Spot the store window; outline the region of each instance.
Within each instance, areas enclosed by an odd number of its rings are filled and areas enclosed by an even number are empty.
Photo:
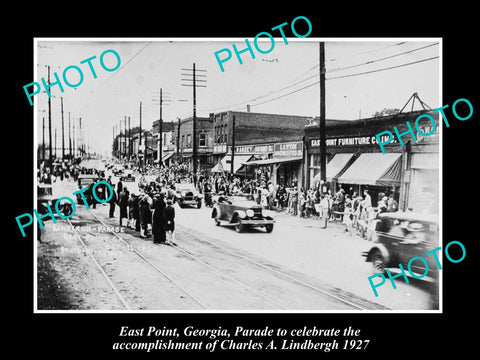
[[[206,141],[206,133],[200,133],[199,136],[199,146],[201,147],[205,147],[207,146]]]

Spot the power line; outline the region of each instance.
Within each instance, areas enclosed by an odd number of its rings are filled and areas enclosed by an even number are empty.
[[[397,43],[374,49],[362,51],[357,53],[351,54],[350,54],[347,56],[346,57],[349,58],[364,54],[370,53],[382,50],[393,47],[399,46],[404,44],[407,42],[400,42],[398,43]],[[341,59],[346,58],[344,57],[335,58],[332,58],[325,60],[330,62],[332,61],[336,61],[339,59]],[[318,67],[318,65],[315,66]]]
[[[331,77],[325,80],[327,80],[338,79],[343,78],[362,75],[377,72],[388,70],[401,67],[419,63],[439,58],[439,56],[436,56],[428,58],[419,60],[412,62],[402,64],[374,70],[357,73],[346,75],[334,77]]]
[[[422,47],[409,50],[396,54],[377,59],[371,60],[361,63],[345,67],[339,68],[335,68],[327,71],[327,73],[330,72],[334,72],[349,69],[360,66],[367,65],[377,62],[383,61],[384,60],[393,58],[399,56],[417,51],[433,46],[438,45],[438,43],[433,43],[435,44],[430,44]]]
[[[226,108],[231,108],[240,109],[239,105],[244,105],[253,102],[282,91],[293,87],[313,78],[318,77],[318,72],[304,79],[275,90],[271,90],[265,94],[256,97],[242,102],[230,105]],[[424,46],[381,58],[374,59],[363,63],[330,70],[326,70],[326,73],[339,71],[370,64],[388,59],[410,53],[434,46],[439,44],[435,43]],[[367,53],[405,44],[405,42],[401,42],[378,49],[363,52],[355,54]],[[318,63],[302,74],[296,77],[293,81],[302,77],[318,67]],[[327,78],[326,80],[359,75],[366,74],[370,72],[363,72],[363,73]],[[408,65],[416,63],[416,62],[404,64],[397,66],[371,71],[372,72],[380,71]],[[204,110],[205,111],[223,109],[226,107],[221,107],[217,108],[212,108]],[[276,98],[276,99],[298,92],[294,91]],[[314,85],[315,84],[311,84],[299,89],[299,91]],[[266,103],[267,101],[260,103],[261,104]],[[426,61],[425,59],[418,62]]]
[[[105,80],[103,84],[104,84],[110,80],[115,76],[129,63],[138,55],[148,46],[153,42],[148,42],[145,46],[138,51],[124,64],[107,79]]]
[[[343,78],[363,75],[392,69],[406,66],[414,64],[432,60],[440,57],[436,56],[434,57],[428,58],[412,62],[402,64],[394,66],[378,69],[364,72],[346,75],[328,78],[325,80],[331,80]],[[300,88],[286,94],[281,95],[272,99],[266,100],[262,102],[251,105],[256,106],[264,104],[293,94],[311,87],[319,83],[319,81],[315,82]]]

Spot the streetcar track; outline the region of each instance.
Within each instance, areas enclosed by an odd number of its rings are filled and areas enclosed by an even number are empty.
[[[106,281],[122,304],[123,307],[127,310],[131,310],[131,308],[115,285],[113,283],[100,264],[95,258],[89,250],[78,231],[73,226],[70,219],[65,219],[74,230],[78,240],[84,249],[87,254],[93,261]]]
[[[286,308],[277,301],[271,297],[259,291],[251,286],[236,278],[226,273],[206,262],[201,259],[190,252],[179,246],[176,244],[173,248],[187,256],[192,259],[205,266],[211,270],[217,273],[223,277],[227,278],[248,289],[252,292],[265,299],[271,302],[280,308],[286,310]],[[113,234],[129,247],[129,248],[144,260],[154,267],[158,270],[156,266],[152,263],[142,254],[134,247],[128,242],[121,237],[116,233],[108,230]],[[94,212],[90,212],[94,217],[105,226],[108,227]],[[169,276],[167,279],[174,283],[178,286]],[[189,296],[193,296],[189,294]],[[205,308],[204,306],[201,307]]]
[[[321,289],[314,285],[308,283],[302,280],[296,278],[284,272],[277,269],[277,266],[270,264],[269,265],[263,264],[258,261],[254,260],[249,257],[238,252],[230,249],[215,242],[210,241],[205,239],[205,236],[197,236],[199,242],[208,243],[212,247],[222,250],[230,254],[249,262],[250,263],[274,273],[288,279],[293,282],[311,289],[312,290],[332,298],[343,303],[359,310],[369,310],[368,308],[352,302],[334,294],[329,291]],[[186,231],[187,228],[180,226],[178,226],[186,230],[181,230],[185,233],[193,232],[190,228]],[[374,304],[383,309],[389,309],[385,307],[377,304]],[[352,294],[348,294],[348,296],[355,296]]]
[[[343,297],[335,295],[330,291],[324,290],[277,269],[275,265],[266,265],[254,260],[247,256],[205,239],[203,235],[202,237],[198,237],[198,241],[209,244],[210,247],[214,247],[244,260],[250,263],[267,270],[288,280],[302,286],[349,306],[350,307],[359,310],[370,310],[368,308],[348,300]],[[172,248],[174,248],[185,255],[227,278],[231,279],[273,303],[278,307],[285,310],[287,308],[271,297],[238,279],[228,274],[203,260],[198,256],[177,245]],[[122,238],[117,233],[111,232],[128,246],[133,247],[129,243]],[[108,227],[95,213],[91,212],[94,217],[105,226]],[[139,251],[133,248],[135,253],[140,257],[145,258]],[[355,296],[352,294],[347,294],[347,296]],[[185,230],[180,230],[185,232]],[[385,307],[380,308],[385,309]]]
[[[109,229],[108,231],[121,241],[121,242],[125,244],[129,250],[137,255],[143,262],[147,264],[160,274],[172,284],[182,291],[184,294],[194,301],[197,305],[206,310],[207,308],[203,303],[182,286],[163,270],[154,264],[134,247],[125,240],[115,232]],[[101,224],[107,228],[110,227],[102,221],[95,213],[90,210],[89,211]]]

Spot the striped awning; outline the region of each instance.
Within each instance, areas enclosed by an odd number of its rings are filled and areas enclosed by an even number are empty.
[[[338,179],[338,183],[351,184],[371,185],[390,186],[396,186],[400,185],[401,177],[401,165],[402,153],[388,153],[384,154],[380,153],[363,153],[346,170]]]

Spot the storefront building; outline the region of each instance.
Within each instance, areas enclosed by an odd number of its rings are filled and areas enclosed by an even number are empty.
[[[387,116],[350,121],[345,123],[326,124],[326,184],[321,184],[322,190],[334,193],[343,188],[347,194],[364,194],[364,190],[368,191],[372,199],[373,206],[377,205],[378,195],[383,193],[387,196],[392,192],[399,205],[399,210],[411,210],[417,212],[427,212],[438,213],[440,167],[438,126],[436,132],[425,138],[416,131],[414,126],[416,118],[428,111],[417,111]],[[320,139],[318,123],[305,127],[305,135],[304,187],[317,187],[320,183]],[[375,135],[384,131],[393,131],[394,125],[402,133],[408,131],[407,120],[412,125],[417,141],[413,140],[411,134],[407,134],[402,137],[405,146],[401,146],[397,139],[385,147],[386,154],[383,154],[377,142]],[[417,126],[426,134],[432,130],[432,122],[421,120]],[[436,121],[438,125],[438,114],[429,113]]]
[[[175,146],[174,135],[175,131],[175,123],[170,121],[171,122],[162,121],[162,130],[160,134],[160,120],[155,120],[152,125],[153,142],[156,144],[154,155],[155,159],[153,163],[158,164],[162,163],[163,165],[168,166],[175,152],[176,147]]]
[[[271,181],[274,185],[279,184],[289,186],[298,186],[298,182],[302,180],[303,143],[304,127],[310,121],[310,117],[274,114],[226,111],[214,115],[214,141],[213,154],[216,165],[212,169],[212,173],[231,173],[232,165],[232,144],[235,143],[233,162],[233,173],[238,176],[247,177],[256,179],[261,183],[267,183]]]
[[[209,117],[196,117],[196,138],[197,172],[204,172],[208,173],[213,165],[214,165],[212,156],[213,146],[212,126],[213,118],[213,114]],[[171,142],[175,144],[176,149],[176,153],[172,153],[173,159],[178,163],[187,164],[190,171],[193,171],[193,117],[188,117],[190,118],[180,120],[175,126],[172,135]],[[172,160],[171,156],[169,159]]]

